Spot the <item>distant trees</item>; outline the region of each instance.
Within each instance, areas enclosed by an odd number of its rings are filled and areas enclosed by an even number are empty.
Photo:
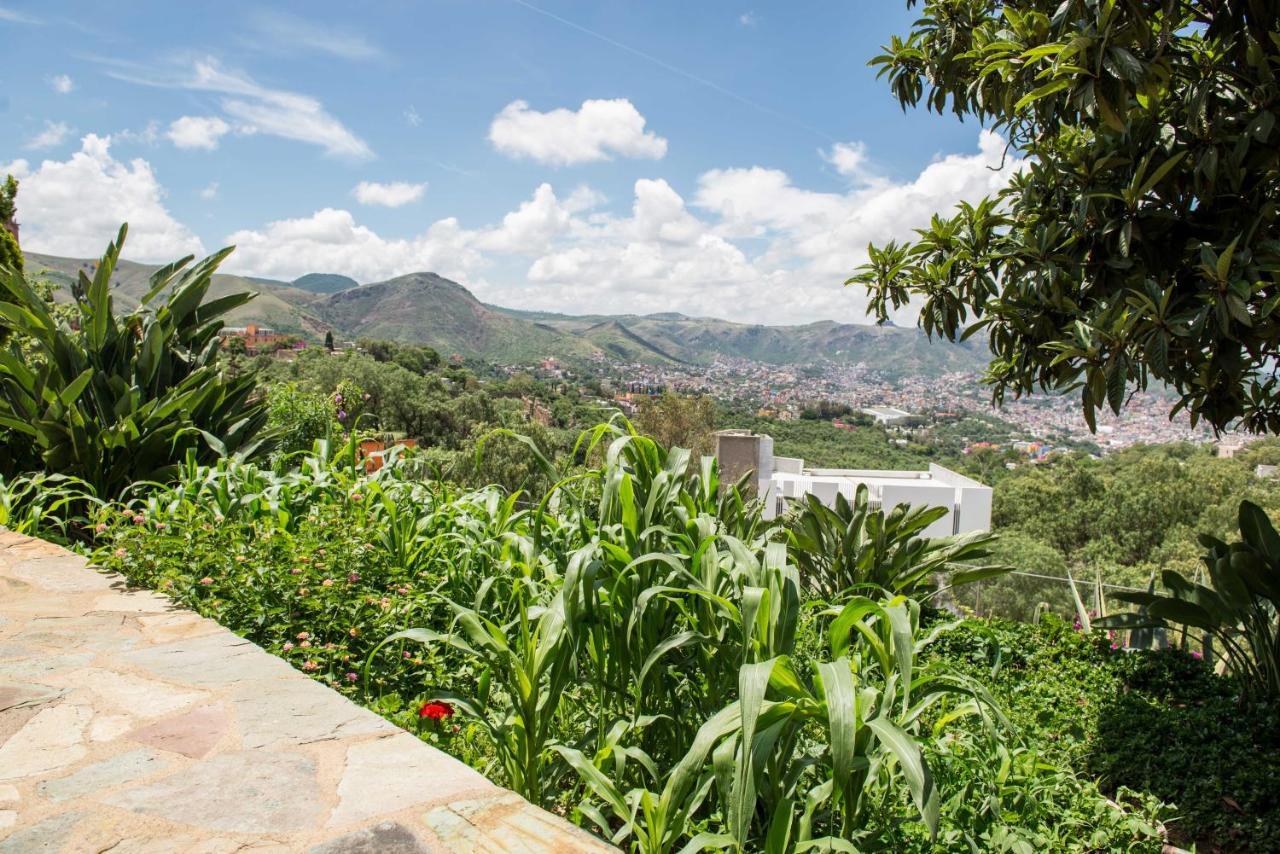
[[[7,175],[5,182],[0,188],[0,267],[8,267],[21,273],[24,269],[24,260],[16,237],[13,232],[16,231],[16,198],[18,183],[13,175]]]
[[[996,398],[1043,389],[1079,392],[1085,420],[1092,426],[1099,407],[1122,410],[1129,389],[1155,382],[1170,384],[1181,396],[1175,407],[1220,429],[1236,420],[1252,431],[1280,432],[1280,391],[1272,366],[1280,351],[1280,230],[1280,129],[1277,125],[1276,73],[1280,66],[1280,4],[1255,0],[1174,0],[1164,3],[1060,3],[1055,0],[925,0],[913,30],[872,60],[901,104],[972,117],[1006,137],[1012,153],[1027,157],[1024,168],[1002,191],[949,217],[936,216],[912,243],[870,247],[870,259],[849,281],[867,286],[878,319],[913,299],[921,302],[920,324],[930,333],[953,339],[981,332],[993,352],[989,376]]]
[[[708,396],[683,396],[668,391],[660,396],[647,398],[641,401],[635,414],[634,423],[638,431],[652,438],[665,447],[682,447],[694,452],[693,458],[714,452],[713,434],[716,422],[716,403]]]

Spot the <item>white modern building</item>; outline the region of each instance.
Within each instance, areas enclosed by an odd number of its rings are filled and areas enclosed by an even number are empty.
[[[726,430],[716,433],[716,455],[719,461],[722,481],[733,482],[751,470],[757,494],[765,498],[765,518],[775,518],[785,512],[790,501],[812,494],[831,507],[839,494],[852,501],[859,485],[866,484],[872,505],[888,509],[899,504],[946,507],[948,512],[923,532],[930,537],[989,530],[992,504],[992,488],[940,466],[931,464],[927,471],[917,471],[808,468],[802,459],[774,456],[772,437],[745,430]]]
[[[862,413],[873,418],[876,423],[886,426],[904,426],[918,422],[920,417],[912,413],[894,406],[872,406],[861,409]]]

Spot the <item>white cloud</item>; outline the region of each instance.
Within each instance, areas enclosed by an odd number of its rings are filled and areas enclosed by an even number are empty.
[[[140,130],[125,129],[111,134],[112,142],[119,142],[136,143],[149,146],[155,145],[160,139],[160,127],[157,121],[151,120]]]
[[[353,195],[361,204],[382,206],[396,208],[421,199],[427,187],[426,182],[417,183],[399,182],[383,183],[362,181],[353,189]]]
[[[49,80],[49,84],[54,91],[60,94],[69,94],[74,88],[74,82],[70,76],[65,74],[52,76]]]
[[[228,236],[227,241],[238,248],[226,263],[229,269],[258,275],[291,280],[305,273],[320,270],[340,273],[367,282],[416,271],[433,271],[465,279],[480,259],[467,245],[471,238],[453,218],[437,221],[418,237],[403,239],[383,238],[367,227],[359,225],[349,211],[326,208],[307,217],[275,221],[260,229],[240,230]]]
[[[1001,187],[1022,163],[1013,159],[1002,164],[1003,140],[984,131],[975,153],[948,155],[928,165],[911,180],[855,183],[837,192],[798,188],[784,171],[756,167],[709,170],[697,181],[693,209],[670,183],[659,178],[635,181],[629,211],[620,215],[599,210],[605,199],[588,186],[578,186],[562,199],[548,183],[493,225],[468,229],[452,218],[437,221],[413,238],[387,238],[358,223],[349,211],[330,209],[231,235],[227,240],[241,247],[229,262],[243,272],[288,279],[318,269],[343,273],[366,282],[429,269],[457,279],[485,300],[496,304],[579,313],[611,313],[671,311],[764,323],[805,322],[825,318],[865,323],[866,297],[861,291],[842,287],[842,282],[864,258],[867,243],[907,238],[935,212],[949,213],[958,200],[975,200]],[[915,311],[905,307],[894,320],[910,324]]]
[[[216,181],[210,183],[205,187],[200,190],[199,194],[200,198],[207,201],[216,199],[219,191],[219,185]]]
[[[116,234],[121,222],[129,222],[130,229],[123,256],[143,262],[169,262],[190,253],[200,255],[205,251],[199,238],[170,215],[163,202],[164,192],[149,164],[141,158],[123,164],[110,154],[110,137],[84,136],[80,149],[65,161],[45,160],[33,172],[26,161],[18,161],[0,170],[13,172],[22,182],[18,202],[24,250],[73,257],[97,257]]]
[[[5,21],[11,23],[15,23],[33,25],[38,25],[42,24],[41,19],[4,7],[0,7],[0,21]]]
[[[250,46],[269,51],[275,54],[308,51],[350,60],[367,60],[381,58],[382,51],[365,37],[354,31],[323,25],[312,20],[280,12],[261,10],[252,14],[249,21],[253,34],[241,40]]]
[[[875,175],[869,165],[865,143],[855,141],[847,143],[835,143],[829,151],[820,152],[821,156],[831,164],[839,174],[848,178],[853,182],[872,183],[875,179]]]
[[[214,116],[199,117],[182,116],[171,123],[165,135],[177,147],[183,149],[196,149],[210,151],[218,149],[220,138],[231,131],[231,126],[221,118]]]
[[[413,127],[417,127],[421,125],[422,121],[421,117],[414,106],[410,105],[403,113],[406,123]]]
[[[330,155],[358,159],[372,158],[374,154],[367,144],[337,119],[329,114],[318,99],[298,93],[263,86],[246,74],[223,69],[217,60],[211,57],[195,61],[190,70],[177,75],[161,74],[126,63],[109,63],[108,74],[122,80],[146,85],[217,93],[222,96],[219,105],[224,115],[220,117],[237,132],[245,134],[261,133],[318,146]]]
[[[367,283],[417,271],[434,271],[462,282],[484,300],[501,305],[577,313],[678,312],[762,323],[806,322],[822,318],[865,323],[866,295],[841,284],[864,259],[867,243],[908,238],[936,212],[949,213],[959,200],[976,200],[1002,187],[1023,162],[1004,158],[1004,141],[983,131],[973,152],[940,157],[906,180],[846,184],[834,190],[798,186],[785,171],[757,166],[709,170],[700,176],[688,200],[668,180],[639,179],[613,212],[599,193],[584,184],[558,192],[546,182],[512,210],[488,224],[466,227],[451,217],[420,225],[410,237],[379,234],[349,211],[331,208],[234,232],[225,241],[239,246],[226,265],[229,270],[284,279],[319,270],[342,273]],[[199,239],[165,212],[162,191],[145,160],[120,163],[109,156],[107,140],[89,136],[80,152],[64,163],[45,162],[34,175],[23,161],[10,168],[24,181],[20,200],[24,242],[36,251],[84,257],[99,253],[121,219],[131,221],[130,257],[166,260],[199,249]],[[912,323],[915,312],[907,306],[893,318],[900,323]]]
[[[38,149],[54,147],[63,143],[71,133],[71,128],[64,122],[52,122],[46,120],[44,129],[31,138],[25,146],[29,149]]]
[[[586,100],[577,111],[560,108],[545,113],[534,110],[523,100],[512,101],[494,119],[490,127],[489,140],[497,150],[511,157],[532,159],[545,164],[566,165],[612,159],[614,155],[636,158],[661,159],[667,151],[667,140],[645,130],[646,118],[626,99]]]
[[[753,11],[749,11],[740,15],[739,20],[739,25],[746,27],[754,27],[758,24],[758,19],[756,15]]]

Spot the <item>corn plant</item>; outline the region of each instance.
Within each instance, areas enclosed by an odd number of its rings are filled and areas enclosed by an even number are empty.
[[[75,478],[57,474],[34,474],[6,479],[0,474],[0,527],[23,534],[66,541],[76,528],[87,525],[87,512],[101,504],[86,483]]]
[[[228,375],[218,364],[220,317],[254,297],[247,292],[206,301],[213,273],[232,249],[225,249],[188,268],[189,257],[156,270],[138,309],[117,316],[111,292],[111,280],[127,230],[123,226],[89,279],[82,270],[72,287],[76,323],[61,321],[22,274],[9,268],[0,269],[0,320],[24,338],[25,348],[0,351],[0,473],[46,470],[81,478],[99,497],[116,497],[135,481],[171,479],[190,450],[206,462],[232,453],[247,457],[262,448],[260,431],[266,420],[265,406],[256,398],[254,374]]]
[[[833,659],[806,666],[786,654],[744,664],[738,670],[738,698],[709,718],[700,728],[683,758],[661,780],[660,792],[643,787],[623,790],[587,755],[568,747],[557,748],[580,774],[593,797],[581,810],[617,843],[639,852],[667,852],[687,840],[686,850],[714,848],[748,851],[786,852],[810,849],[851,850],[872,836],[871,816],[906,793],[929,832],[937,832],[939,800],[918,736],[926,712],[941,702],[954,700],[942,724],[968,714],[988,715],[995,708],[986,692],[973,681],[923,667],[918,657],[945,626],[926,633],[919,626],[919,604],[899,595],[883,602],[860,596],[841,609],[832,609],[826,634]],[[719,804],[720,829],[696,832],[698,807],[712,798]]]

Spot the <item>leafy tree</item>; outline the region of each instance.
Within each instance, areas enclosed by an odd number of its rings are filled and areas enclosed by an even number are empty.
[[[647,398],[640,403],[635,416],[635,425],[639,432],[652,438],[665,447],[682,447],[694,452],[693,458],[713,452],[712,437],[716,421],[716,410],[714,400],[705,396],[682,396],[668,391],[659,397]]]
[[[914,299],[922,305],[920,322],[927,332],[953,339],[983,332],[993,352],[988,377],[996,400],[1041,389],[1078,391],[1088,424],[1103,404],[1119,413],[1131,388],[1166,382],[1181,396],[1175,407],[1220,429],[1238,418],[1249,431],[1280,431],[1280,391],[1270,367],[1280,351],[1280,242],[1276,222],[1280,190],[1280,128],[1276,127],[1280,49],[1280,4],[1258,0],[1171,0],[1155,3],[1036,0],[924,0],[921,16],[905,38],[895,37],[874,61],[900,104],[971,117],[1003,134],[1026,163],[1005,189],[976,204],[963,204],[952,217],[935,217],[914,243],[870,247],[870,259],[849,281],[867,285],[878,318]]]
[[[317,439],[328,439],[341,433],[341,427],[335,424],[335,411],[332,399],[327,395],[302,389],[294,382],[273,384],[267,395],[268,427],[279,436],[275,450],[282,455],[309,450]]]
[[[156,271],[138,309],[116,316],[109,284],[128,228],[122,226],[117,241],[109,245],[91,281],[82,271],[72,289],[76,314],[74,326],[50,312],[37,289],[14,270],[0,270],[0,317],[29,343],[24,351],[13,345],[0,353],[0,474],[41,470],[77,477],[88,483],[100,497],[116,497],[133,482],[167,479],[190,453],[206,461],[230,454],[250,455],[264,447],[259,432],[266,420],[265,406],[256,397],[253,373],[232,377],[218,364],[220,316],[253,298],[251,293],[235,294],[205,302],[213,273],[232,249],[228,248],[188,268],[190,256]]]
[[[325,349],[331,352],[334,350],[334,340],[332,331],[326,331],[324,341]]]

